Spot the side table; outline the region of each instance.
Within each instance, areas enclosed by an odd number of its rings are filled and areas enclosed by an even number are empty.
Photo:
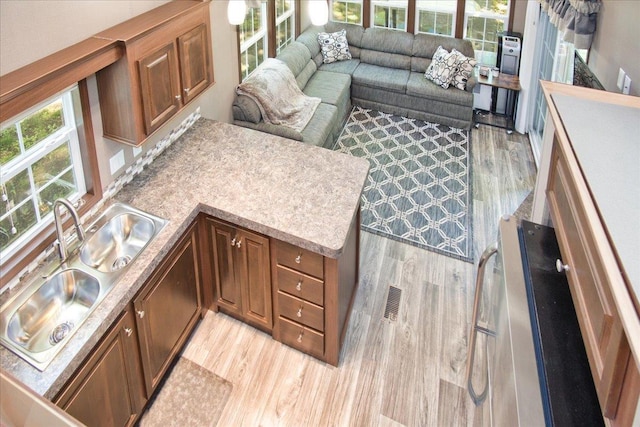
[[[506,129],[508,134],[512,134],[515,126],[515,118],[517,107],[519,93],[521,89],[519,78],[520,76],[501,73],[500,72],[496,78],[490,72],[488,76],[480,76],[477,66],[474,71],[477,84],[486,85],[491,87],[504,89],[513,94],[513,108],[511,108],[511,115],[506,114],[507,122],[507,126],[502,126],[497,124],[485,122],[480,122],[476,119],[479,114],[479,110],[475,110],[473,116],[474,125],[477,129],[480,124]]]

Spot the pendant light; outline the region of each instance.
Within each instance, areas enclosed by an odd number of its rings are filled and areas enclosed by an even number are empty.
[[[312,24],[316,26],[320,26],[325,25],[328,21],[328,5],[326,0],[309,0],[309,14]]]
[[[240,25],[244,22],[247,9],[246,4],[244,0],[229,0],[227,11],[228,20],[231,25]]]

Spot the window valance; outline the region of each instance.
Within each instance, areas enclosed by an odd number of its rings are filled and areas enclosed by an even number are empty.
[[[543,10],[547,12],[550,18],[551,23],[555,25],[563,34],[563,40],[574,44],[576,49],[586,49],[590,48],[594,34],[596,30],[597,16],[602,4],[602,0],[539,0]]]

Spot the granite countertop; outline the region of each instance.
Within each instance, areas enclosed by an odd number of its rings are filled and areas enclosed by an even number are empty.
[[[331,258],[338,258],[341,254],[353,219],[359,207],[361,193],[367,177],[369,164],[366,160],[229,124],[200,119],[178,140],[120,191],[109,203],[122,202],[170,221],[136,260],[92,314],[78,330],[44,372],[40,372],[5,348],[0,346],[0,367],[44,397],[53,398],[144,284],[187,228],[201,212],[268,236],[285,241]]]

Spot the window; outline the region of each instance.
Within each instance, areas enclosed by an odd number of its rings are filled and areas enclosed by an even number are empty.
[[[487,65],[492,66],[496,65],[497,57],[498,33],[506,30],[508,25],[510,6],[510,0],[466,0],[465,9],[465,22],[463,38],[470,40],[473,44],[476,58],[478,62]]]
[[[363,7],[362,0],[331,0],[331,21],[340,22],[362,25],[363,23]]]
[[[0,207],[0,256],[4,259],[14,254],[23,244],[50,224],[53,216],[52,207],[55,200],[61,196],[75,201],[86,193],[84,174],[75,117],[78,99],[78,88],[74,87],[55,96],[2,125],[0,129],[1,200]]]
[[[455,23],[457,0],[417,0],[416,5],[416,33],[425,33],[436,34],[455,37]]]
[[[294,12],[295,8],[295,2],[292,0],[276,0],[275,6],[276,8],[276,54],[280,54],[280,51],[295,39],[295,16]]]
[[[371,3],[373,22],[373,27],[381,27],[406,31],[407,15],[407,0],[372,0]]]
[[[269,57],[275,57],[289,44],[294,41],[299,32],[296,14],[298,13],[300,0],[254,0],[246,3],[253,7],[249,7],[243,24],[239,26],[240,68],[240,80],[244,80],[247,76]]]
[[[267,58],[267,14],[266,3],[261,2],[259,6],[249,8],[245,20],[241,26],[239,33],[240,39],[240,66],[241,78],[244,79]]]

